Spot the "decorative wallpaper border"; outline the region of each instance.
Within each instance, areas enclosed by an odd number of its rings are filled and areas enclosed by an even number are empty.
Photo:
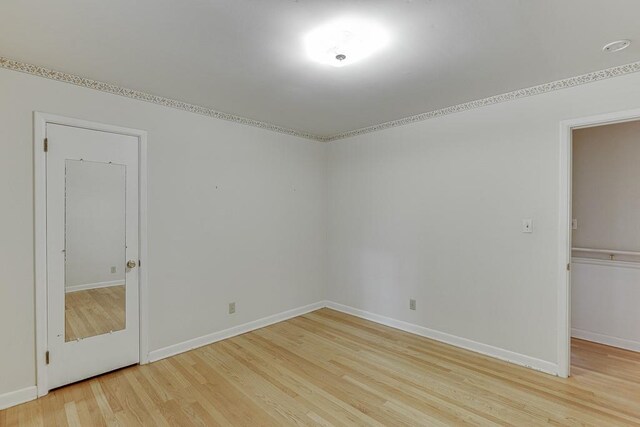
[[[538,95],[619,76],[640,72],[640,61],[551,82],[439,109],[329,136],[321,136],[223,112],[217,110],[114,85],[9,59],[0,56],[0,68],[4,68],[100,91],[160,105],[267,130],[321,142],[329,142],[405,125],[447,115],[531,96]]]
[[[100,91],[160,105],[237,123],[316,141],[325,141],[322,137],[305,132],[298,131],[280,126],[244,117],[218,111],[213,109],[184,102],[110,84],[34,65],[13,60],[0,56],[0,67],[29,74]]]
[[[640,61],[632,63],[614,67],[556,81],[513,91],[436,110],[431,111],[383,123],[338,134],[322,139],[326,142],[329,142],[409,124],[447,115],[527,97],[542,94],[615,77],[626,75],[640,71]]]

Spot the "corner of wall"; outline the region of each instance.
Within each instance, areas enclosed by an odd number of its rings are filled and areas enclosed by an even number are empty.
[[[324,285],[321,294],[323,300],[327,300],[329,296],[330,259],[329,228],[330,209],[329,206],[329,175],[330,171],[329,169],[330,159],[329,152],[330,144],[325,142],[323,149],[324,159],[324,281],[323,279]]]

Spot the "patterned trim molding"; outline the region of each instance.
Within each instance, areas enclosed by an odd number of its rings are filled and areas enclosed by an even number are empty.
[[[109,93],[173,108],[241,124],[317,141],[323,141],[327,139],[306,132],[302,132],[287,128],[227,113],[217,111],[213,109],[159,96],[98,81],[42,67],[13,60],[0,56],[0,67],[33,75]]]
[[[106,83],[13,60],[0,56],[0,67],[92,89],[207,116],[272,131],[316,141],[329,142],[423,121],[434,118],[522,98],[546,93],[633,73],[640,71],[640,61],[610,68],[556,81],[497,95],[415,115],[371,126],[329,136],[322,136],[295,130],[235,115],[196,105]]]
[[[464,103],[387,122],[334,135],[322,140],[328,142],[338,140],[391,128],[405,125],[438,117],[522,98],[542,94],[602,80],[634,73],[640,71],[640,61],[628,64],[614,67],[577,76],[510,92]]]

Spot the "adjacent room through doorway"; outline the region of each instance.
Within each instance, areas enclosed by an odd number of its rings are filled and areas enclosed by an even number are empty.
[[[572,224],[571,315],[572,357],[571,374],[580,376],[586,370],[599,372],[604,375],[613,375],[640,384],[640,274],[640,121],[636,120],[572,130]]]

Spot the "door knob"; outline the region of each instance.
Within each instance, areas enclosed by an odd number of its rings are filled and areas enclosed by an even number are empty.
[[[137,264],[136,261],[132,260],[129,260],[126,265],[129,269],[131,269],[135,268]]]

